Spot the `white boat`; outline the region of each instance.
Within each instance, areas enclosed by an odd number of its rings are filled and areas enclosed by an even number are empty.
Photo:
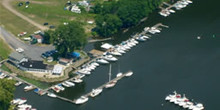
[[[122,54],[116,50],[109,52],[111,54],[117,56],[121,56]]]
[[[72,81],[75,83],[79,83],[83,82],[83,80],[79,78],[74,78]]]
[[[59,84],[57,85],[53,86],[59,89],[59,90],[64,91],[65,90],[64,86],[63,88],[61,84]]]
[[[106,60],[111,61],[116,61],[119,60],[111,55],[105,55],[102,57]]]
[[[84,69],[81,69],[77,71],[78,73],[85,74],[91,74],[91,72]]]
[[[186,109],[187,108],[189,108],[192,104],[193,106],[193,103],[188,101],[187,103],[186,101],[186,104],[182,106],[182,107]]]
[[[140,42],[136,41],[133,37],[131,40],[131,41],[137,44]]]
[[[50,93],[46,94],[50,97],[56,98],[57,96],[56,95],[52,93]]]
[[[64,82],[61,84],[65,87],[72,87],[70,85],[65,82]]]
[[[145,27],[144,30],[145,32],[149,30],[151,28],[149,27]]]
[[[134,72],[130,71],[128,73],[127,72],[125,76],[128,77],[134,74],[132,73]]]
[[[116,85],[117,81],[111,81],[111,64],[110,64],[110,68],[109,68],[109,82],[105,85],[105,88],[111,88],[114,87]],[[111,81],[111,82],[110,82]]]
[[[29,85],[30,86],[26,86],[25,85],[24,90],[28,90],[34,88],[33,86]]]
[[[175,90],[173,93],[175,94],[166,96],[165,100],[168,101],[169,101],[173,98],[175,98],[177,94]]]
[[[92,62],[91,65],[98,66],[99,66],[99,64],[95,62]]]
[[[18,86],[22,84],[22,82],[20,81],[16,83],[15,82],[15,86]]]
[[[22,105],[18,105],[18,108],[24,109],[23,108],[26,110],[31,109],[33,107],[31,105],[25,104],[20,104]]]
[[[97,62],[101,64],[108,64],[109,62],[103,59],[99,58],[98,60],[97,58]]]
[[[175,11],[171,9],[169,9],[170,14],[171,13],[175,13]]]
[[[123,75],[121,72],[117,74],[116,77],[119,77]]]
[[[190,0],[184,0],[189,3],[194,3]]]
[[[93,89],[90,95],[92,97],[94,97],[98,95],[102,92],[103,89]]]
[[[21,98],[19,102],[16,104],[20,105],[23,104],[27,102],[27,99],[23,98]]]
[[[140,42],[146,41],[146,39],[140,36],[135,39],[138,41],[142,41]]]
[[[76,100],[75,103],[76,104],[82,104],[88,101],[88,97],[82,96]]]
[[[147,36],[143,35],[142,38],[147,39],[151,39]]]
[[[160,15],[166,17],[169,15],[163,12],[159,12]],[[155,34],[155,31],[154,33],[151,29],[149,32],[153,34]]]
[[[197,104],[196,104],[194,109],[192,110],[196,109],[194,110],[203,110],[204,108],[203,104],[199,103]]]
[[[71,87],[74,86],[75,86],[75,84],[69,81],[65,81],[65,83],[71,86]]]

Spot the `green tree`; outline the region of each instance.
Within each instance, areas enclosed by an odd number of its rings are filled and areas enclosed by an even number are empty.
[[[10,104],[10,102],[13,98],[14,94],[13,94],[15,90],[15,85],[14,87],[15,82],[14,80],[2,79],[0,79],[0,110],[7,110],[9,108]]]
[[[67,53],[72,52],[76,49],[79,49],[84,46],[87,42],[87,36],[86,36],[84,28],[77,22],[71,22],[67,25],[60,25],[55,31],[52,35],[54,40],[54,44],[56,47],[56,48],[61,56],[66,57],[67,55]]]
[[[97,16],[96,21],[96,30],[98,34],[104,37],[108,37],[118,32],[118,31],[122,25],[122,21],[115,15],[109,14],[103,16],[99,15],[101,16]]]

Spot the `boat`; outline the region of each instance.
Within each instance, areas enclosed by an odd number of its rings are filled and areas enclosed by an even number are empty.
[[[75,100],[75,104],[82,104],[88,101],[88,97],[82,96],[81,97]]]
[[[119,60],[111,55],[105,55],[102,57],[106,60],[111,61],[116,61]]]
[[[16,83],[15,82],[15,86],[19,86],[23,83],[20,81]]]
[[[92,62],[91,65],[98,66],[99,66],[99,64],[95,62]]]
[[[90,95],[92,97],[94,97],[98,95],[102,92],[103,89],[99,88],[101,89],[93,89]]]
[[[112,51],[109,52],[109,53],[116,56],[121,56],[122,54],[116,50]]]
[[[132,73],[134,72],[130,71],[128,73],[127,72],[125,76],[128,77],[134,74]]]
[[[70,85],[65,82],[64,82],[61,84],[65,87],[72,87]]]
[[[202,38],[199,36],[197,36],[198,41],[200,39]]]
[[[17,106],[19,107],[17,108],[28,110],[32,108],[32,106],[27,104],[22,104]]]
[[[57,84],[59,85],[55,85],[55,87],[62,91],[66,90],[65,89],[64,86],[63,88],[61,84]]]
[[[118,81],[111,81],[111,65],[110,63],[109,76],[109,81],[105,86],[105,88],[111,88],[115,86],[117,82]]]
[[[97,58],[97,63],[104,64],[108,64],[109,62],[101,58],[99,58],[98,60]]]
[[[75,83],[79,83],[83,82],[83,80],[79,78],[74,78],[72,81]]]
[[[123,75],[121,72],[117,74],[116,77],[119,77]]]
[[[175,13],[175,11],[171,9],[169,9],[170,14],[171,13]]]
[[[64,82],[72,87],[76,85],[75,84],[69,81],[66,81]]]
[[[50,88],[52,89],[56,92],[59,93],[60,91],[60,89],[54,86]]]
[[[27,86],[26,87],[25,85],[24,90],[29,90],[35,88],[33,86],[29,85]]]
[[[20,98],[20,101],[16,104],[20,105],[23,104],[27,102],[27,99],[25,98]]]
[[[137,41],[141,41],[142,42],[146,41],[146,39],[140,36],[136,38]]]
[[[46,94],[50,97],[56,98],[57,96],[56,95],[52,93],[50,93]]]
[[[17,99],[13,99],[11,102],[11,103],[16,105],[21,104],[25,104],[23,103],[27,102],[27,99],[23,98],[15,98]]]
[[[145,27],[144,30],[146,32],[151,28],[149,27]]]
[[[91,74],[91,72],[84,69],[81,69],[77,71],[78,73],[85,74]]]
[[[169,101],[173,98],[175,98],[177,94],[175,90],[173,93],[175,94],[166,96],[165,100],[168,101]]]
[[[194,110],[203,110],[204,108],[203,104],[199,103],[197,104],[196,104],[194,109],[192,110],[196,109]]]

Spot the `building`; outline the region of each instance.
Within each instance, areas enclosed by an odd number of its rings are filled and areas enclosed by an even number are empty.
[[[40,61],[30,60],[28,61],[22,62],[19,64],[19,68],[24,71],[31,72],[36,72],[51,73],[52,72],[53,66],[49,66],[49,65],[43,63],[43,61]]]
[[[69,66],[67,65],[71,64],[72,60],[70,59],[63,58],[59,58],[59,64],[66,66]]]
[[[42,43],[43,41],[43,36],[39,34],[37,35],[31,35],[32,40],[37,42],[38,43]]]
[[[61,75],[63,70],[63,67],[60,65],[58,64],[54,66],[52,73],[54,75]]]
[[[73,5],[70,10],[73,12],[77,13],[81,13],[81,11],[78,6],[74,5]]]
[[[89,3],[85,0],[81,1],[78,1],[78,4],[82,6],[87,7],[89,6]]]
[[[17,64],[24,62],[24,61],[28,61],[28,58],[24,56],[24,55],[17,52],[12,52],[9,56],[9,58],[8,58],[10,62],[17,66],[19,65]]]

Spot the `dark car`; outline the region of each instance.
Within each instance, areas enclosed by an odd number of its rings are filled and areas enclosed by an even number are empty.
[[[42,24],[45,25],[49,25],[49,23],[45,22],[47,23]]]

